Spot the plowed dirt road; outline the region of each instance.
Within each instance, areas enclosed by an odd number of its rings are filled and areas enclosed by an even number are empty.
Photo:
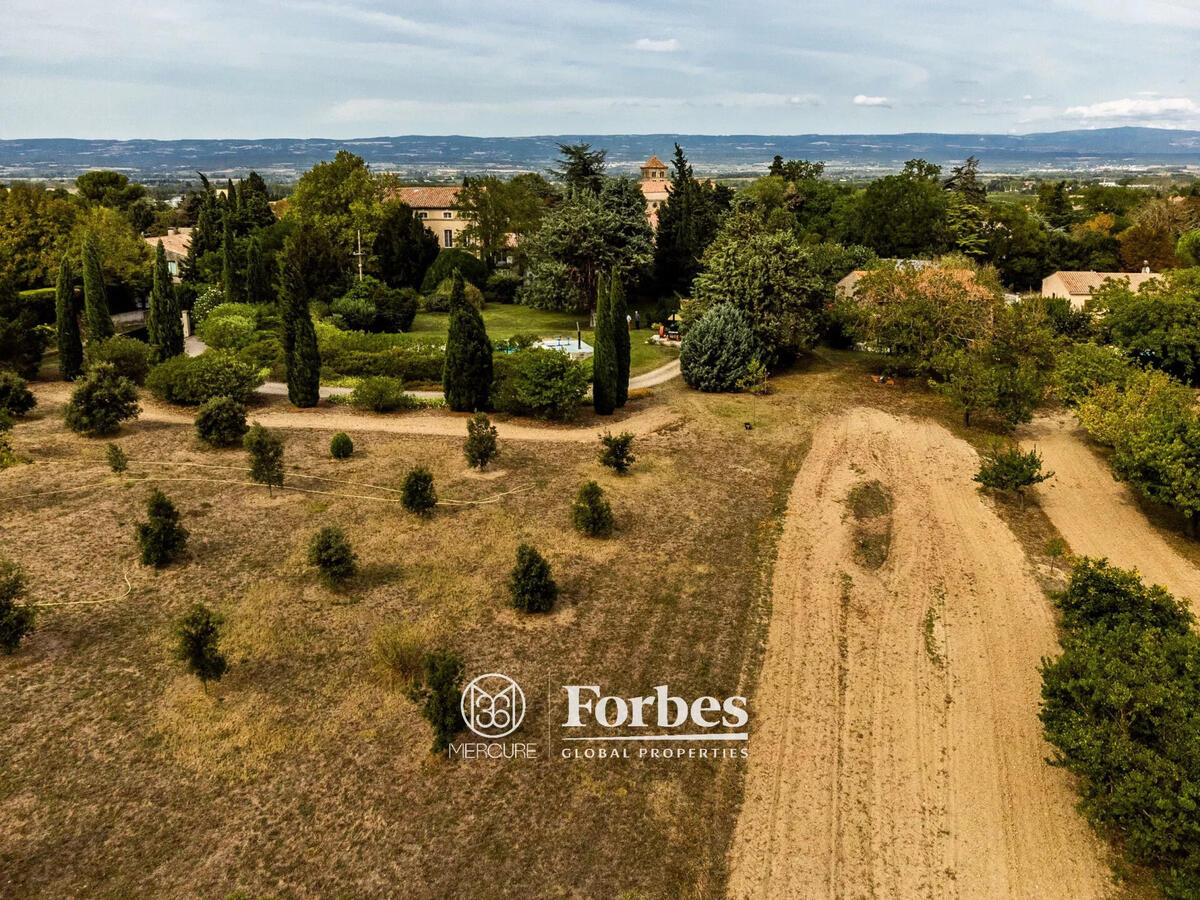
[[[1054,478],[1035,489],[1039,504],[1076,554],[1108,558],[1113,564],[1126,568],[1137,568],[1148,581],[1160,584],[1177,596],[1190,599],[1193,611],[1200,615],[1200,568],[1178,553],[1139,508],[1127,485],[1115,481],[1106,462],[1088,446],[1085,434],[1069,413],[1040,418],[1022,430],[1022,443],[1027,447],[1035,447],[1043,454],[1045,468],[1055,472]]]
[[[824,421],[793,487],[775,569],[772,616],[762,677],[751,707],[754,721],[744,804],[731,851],[730,897],[916,897],[1088,898],[1105,896],[1109,883],[1102,845],[1072,808],[1076,798],[1064,772],[1048,766],[1038,718],[1039,659],[1057,649],[1051,607],[1031,575],[1021,546],[975,491],[976,452],[937,425],[860,408]],[[854,563],[855,524],[845,500],[856,484],[877,479],[893,493],[891,545],[883,567],[870,572]]]

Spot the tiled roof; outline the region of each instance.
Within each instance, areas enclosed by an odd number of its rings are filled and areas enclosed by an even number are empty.
[[[641,168],[658,168],[665,169],[668,167],[655,155],[652,156]]]
[[[402,187],[397,190],[395,196],[415,209],[451,209],[456,206],[459,187]]]
[[[173,234],[144,238],[153,250],[161,240],[168,257],[180,258],[186,257],[192,229],[188,227],[179,229]]]
[[[1099,288],[1106,279],[1126,280],[1132,290],[1136,290],[1147,281],[1157,277],[1154,273],[1102,273],[1086,271],[1061,271],[1053,273],[1049,278],[1058,278],[1069,294],[1087,295],[1094,289]]]

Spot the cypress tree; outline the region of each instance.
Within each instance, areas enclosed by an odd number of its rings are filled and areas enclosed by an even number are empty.
[[[597,303],[593,358],[593,405],[596,413],[602,415],[612,415],[616,405],[616,393],[617,369],[616,348],[611,311],[611,290],[606,280],[602,279],[599,287]]]
[[[259,238],[256,236],[249,239],[246,256],[246,300],[251,303],[271,303],[271,290],[270,277],[266,267]]]
[[[610,315],[613,324],[616,364],[615,395],[615,407],[624,407],[628,399],[631,344],[627,316],[627,309],[623,287],[619,277],[614,275],[611,281]]]
[[[99,249],[95,232],[89,231],[83,239],[82,252],[86,338],[89,344],[114,336],[115,328],[108,307],[102,274]]]
[[[492,366],[492,349],[480,312],[466,300],[463,278],[459,272],[455,270],[449,304],[450,314],[443,375],[443,388],[446,404],[451,410],[471,412],[487,409],[493,373]]]
[[[179,298],[167,267],[164,250],[162,258],[161,278],[164,286],[164,302],[162,306],[163,313],[158,325],[161,340],[160,359],[166,359],[182,355],[186,346],[183,330],[182,311]]]
[[[83,352],[79,325],[77,305],[74,294],[74,273],[68,256],[64,255],[61,259],[56,286],[56,328],[59,370],[62,378],[69,381],[73,380],[81,374],[83,366]]]
[[[155,263],[152,272],[152,287],[146,323],[149,343],[158,359],[166,359],[163,349],[164,342],[162,329],[170,314],[168,294],[172,289],[164,246],[161,240],[157,242]]]
[[[311,407],[317,405],[319,397],[320,358],[315,330],[311,317],[306,285],[297,254],[289,254],[282,267],[283,308],[286,378],[289,399],[296,407]]]
[[[232,226],[233,212],[228,210],[224,218],[222,249],[222,284],[225,302],[238,302],[240,298],[240,292],[237,272],[236,253],[236,246]]]

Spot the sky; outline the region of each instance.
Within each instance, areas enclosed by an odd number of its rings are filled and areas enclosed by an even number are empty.
[[[194,0],[137,4],[112,0],[3,0],[0,7],[0,138],[341,138],[411,134],[511,135],[653,133],[759,134],[941,132],[1016,133],[1123,125],[1200,128],[1200,0],[806,0],[643,2],[549,0],[370,0]]]

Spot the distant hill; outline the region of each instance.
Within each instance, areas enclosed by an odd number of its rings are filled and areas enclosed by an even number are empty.
[[[99,140],[53,139],[0,140],[0,178],[69,178],[92,168],[118,169],[143,180],[158,181],[192,177],[197,170],[219,176],[255,170],[273,179],[290,179],[344,147],[362,156],[376,169],[396,170],[407,177],[452,178],[465,172],[543,170],[554,162],[557,144],[584,141],[607,149],[613,170],[632,171],[653,153],[667,161],[677,140],[697,170],[712,173],[760,170],[775,155],[825,161],[830,172],[870,172],[897,167],[914,156],[947,165],[974,153],[988,172],[1137,170],[1146,167],[1177,169],[1200,165],[1200,132],[1130,127],[1018,135],[913,133],[888,135],[565,135],[524,137],[404,136],[344,140],[275,138],[254,140]]]

